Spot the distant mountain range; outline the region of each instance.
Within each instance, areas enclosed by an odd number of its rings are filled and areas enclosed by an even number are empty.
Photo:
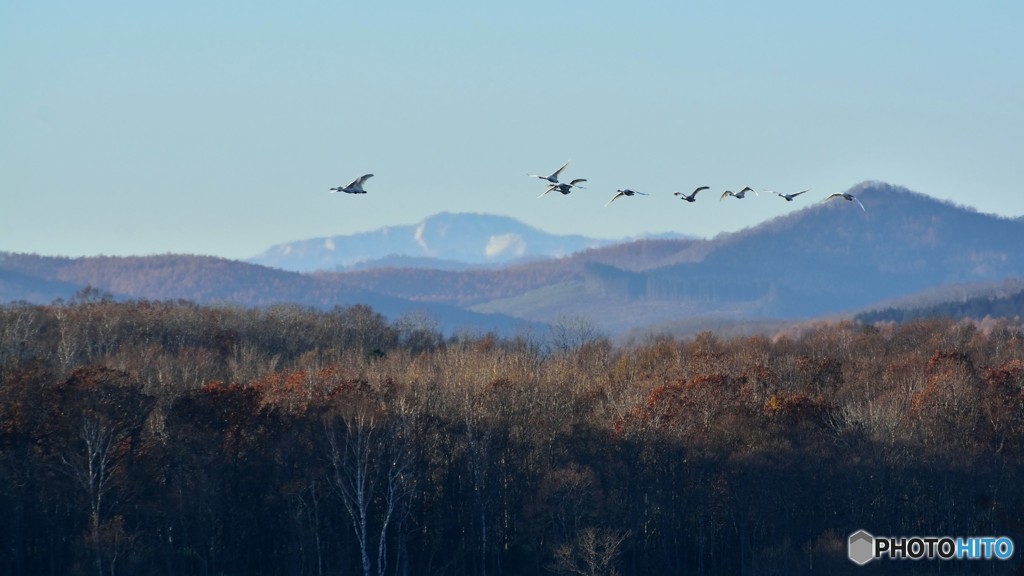
[[[462,269],[471,267],[507,265],[511,263],[565,256],[581,250],[614,244],[615,240],[590,238],[578,235],[554,235],[539,230],[510,217],[482,214],[443,212],[411,225],[385,227],[371,232],[301,240],[273,246],[248,262],[293,271],[301,272],[388,267]]]
[[[260,255],[247,259],[252,263],[295,272],[362,270],[381,268],[406,268],[456,270],[487,268],[518,262],[566,256],[574,252],[624,242],[573,235],[553,235],[534,228],[514,218],[490,214],[441,212],[414,224],[389,227],[366,233],[302,240],[272,246]],[[655,238],[689,238],[680,234],[662,234]]]
[[[813,204],[747,229],[709,239],[650,239],[610,244],[581,237],[552,237],[508,218],[483,215],[441,214],[414,226],[393,228],[336,240],[333,249],[342,259],[327,259],[327,239],[311,240],[269,250],[261,265],[206,257],[172,255],[128,258],[54,258],[0,253],[0,300],[49,301],[90,285],[123,297],[156,299],[171,298],[255,305],[290,302],[319,307],[365,303],[393,318],[417,310],[427,311],[448,331],[462,326],[506,332],[580,316],[609,332],[618,334],[641,326],[669,332],[702,318],[708,324],[740,320],[796,319],[852,313],[923,292],[934,294],[943,286],[981,286],[1024,276],[1024,220],[990,216],[887,184],[865,183],[851,190],[868,210],[842,200]],[[360,260],[390,263],[390,267],[350,268]],[[279,269],[287,267],[337,271],[301,273]],[[388,245],[372,251],[373,237]]]
[[[747,229],[708,240],[641,241],[585,251],[561,260],[530,263],[495,270],[414,272],[410,270],[379,270],[341,274],[337,277],[372,291],[542,321],[565,315],[585,316],[611,331],[655,325],[671,328],[674,323],[690,323],[694,317],[725,319],[804,318],[863,310],[877,303],[952,284],[980,284],[1024,276],[1024,221],[987,215],[887,184],[865,183],[851,190],[868,209],[840,200],[812,205]]]
[[[61,258],[20,254],[0,253],[0,302],[49,303],[57,299],[69,300],[85,287],[90,286],[109,293],[117,299],[186,300],[198,303],[255,306],[294,304],[324,309],[340,306],[367,305],[393,320],[406,316],[418,316],[423,313],[437,321],[437,327],[447,333],[463,330],[509,335],[535,327],[533,322],[497,314],[478,313],[442,303],[412,301],[369,291],[335,279],[301,274],[216,257],[185,255],[165,255],[138,257],[113,257]]]

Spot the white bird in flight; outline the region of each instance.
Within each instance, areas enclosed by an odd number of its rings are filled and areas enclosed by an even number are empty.
[[[610,204],[620,197],[624,196],[643,195],[649,195],[642,192],[635,191],[627,188],[628,189],[623,189],[617,190],[617,194],[612,197],[605,206],[611,205]]]
[[[708,186],[700,186],[693,191],[690,195],[686,195],[680,192],[675,192],[674,195],[680,197],[681,199],[691,203],[695,202],[697,194],[701,191],[706,190],[711,188]]]
[[[811,189],[806,189],[799,192],[794,193],[790,194],[784,194],[779,192],[775,192],[775,194],[782,198],[783,198],[787,201],[793,201],[794,198],[809,191]]]
[[[340,187],[330,188],[331,193],[341,192],[351,194],[364,194],[367,192],[363,189],[363,185],[367,179],[373,177],[373,174],[366,174],[356,179],[346,186]]]
[[[821,201],[824,202],[828,201],[832,199],[841,197],[848,201],[856,201],[865,213],[866,209],[862,203],[853,195],[849,193],[833,193]]]
[[[720,201],[724,200],[728,196],[732,196],[738,199],[742,199],[745,198],[747,192],[752,192],[756,195],[758,195],[756,191],[748,186],[749,187],[744,187],[741,191],[737,193],[727,190],[720,196]]]
[[[534,177],[542,179],[547,181],[553,184],[559,184],[558,178],[560,173],[567,167],[570,161],[568,161],[564,164],[557,170],[549,176],[544,176],[532,174],[528,174],[529,177]]]
[[[545,192],[538,196],[539,199],[552,191],[557,191],[564,195],[569,194],[572,190],[574,188],[584,189],[579,183],[588,181],[585,179],[575,179],[568,183],[550,184]]]

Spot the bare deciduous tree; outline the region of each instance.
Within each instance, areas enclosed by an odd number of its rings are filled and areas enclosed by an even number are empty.
[[[87,502],[89,519],[89,545],[93,549],[96,574],[102,576],[105,572],[103,563],[104,549],[101,530],[104,526],[106,510],[109,506],[108,497],[124,478],[126,461],[131,459],[135,444],[153,402],[132,386],[130,376],[122,372],[100,367],[84,367],[76,370],[60,390],[60,401],[67,417],[61,425],[66,427],[62,444],[57,447],[58,459],[64,470],[82,490]],[[112,562],[119,550],[110,550]]]
[[[338,493],[349,516],[360,549],[360,563],[364,576],[370,576],[376,567],[377,576],[382,576],[387,572],[389,534],[393,521],[405,511],[411,488],[409,477],[410,457],[406,439],[399,420],[390,418],[379,410],[372,402],[358,400],[324,421],[332,472],[332,485]],[[377,552],[375,561],[370,557],[375,547]]]
[[[558,573],[585,576],[617,576],[619,572],[615,564],[621,552],[622,544],[630,535],[629,531],[619,531],[603,528],[587,527],[580,530],[571,542],[563,544],[556,549],[553,569]]]

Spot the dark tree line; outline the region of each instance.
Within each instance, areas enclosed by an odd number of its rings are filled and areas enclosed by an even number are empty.
[[[1001,318],[1018,318],[1024,315],[1024,290],[1009,295],[993,297],[979,296],[958,301],[954,300],[929,306],[906,308],[896,308],[892,307],[858,314],[857,320],[864,323],[895,322],[902,323],[924,318],[965,318],[982,319],[986,317]]]
[[[1007,535],[1024,544],[1024,333],[1011,322],[962,323],[937,318],[875,328],[853,323],[829,324],[788,335],[723,339],[707,332],[687,340],[660,338],[616,348],[585,324],[563,323],[549,341],[527,335],[511,340],[485,335],[445,338],[415,318],[391,323],[365,306],[322,311],[292,306],[253,309],[196,306],[185,302],[116,302],[92,292],[70,302],[43,306],[10,304],[0,310],[0,574],[31,574],[790,574],[863,572],[846,559],[845,536],[858,529],[889,535]],[[976,563],[942,567],[952,572],[1005,573],[1021,566],[1019,557],[1009,564]],[[934,573],[939,567],[927,563],[874,565],[874,569]]]

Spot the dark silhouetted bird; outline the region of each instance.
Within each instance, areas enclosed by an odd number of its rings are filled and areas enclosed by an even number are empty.
[[[790,194],[784,194],[779,192],[775,192],[775,194],[782,198],[783,198],[787,201],[793,201],[794,198],[809,191],[811,189],[806,189],[799,192],[794,193]]]
[[[539,178],[547,181],[553,184],[558,184],[559,182],[558,178],[560,173],[567,167],[570,161],[568,161],[564,164],[557,170],[549,176],[544,176],[532,174],[528,174],[528,176],[533,177]]]
[[[332,188],[328,189],[333,193],[341,192],[351,194],[364,194],[367,192],[363,189],[363,185],[367,179],[373,177],[373,174],[366,174],[356,179],[346,186]]]
[[[749,187],[744,187],[741,191],[737,193],[727,190],[721,195],[720,200],[721,201],[728,196],[732,196],[738,199],[742,199],[745,198],[747,192],[752,192],[757,195],[756,191]]]
[[[575,179],[568,183],[550,184],[545,192],[541,194],[538,198],[542,197],[553,191],[557,191],[564,195],[569,194],[573,188],[577,188],[584,189],[579,183],[588,181],[585,179]]]
[[[690,195],[686,195],[680,192],[675,192],[674,195],[680,197],[681,199],[691,203],[695,202],[697,194],[701,191],[711,189],[707,186],[702,186],[695,189]]]
[[[865,213],[866,209],[862,203],[853,195],[849,193],[833,193],[821,201],[824,202],[837,198],[842,198],[848,201],[856,201]]]
[[[623,196],[633,196],[638,194],[641,195],[648,195],[645,193],[636,191],[629,189],[621,189],[617,190],[617,194],[612,197],[605,206],[608,206],[617,199]]]

